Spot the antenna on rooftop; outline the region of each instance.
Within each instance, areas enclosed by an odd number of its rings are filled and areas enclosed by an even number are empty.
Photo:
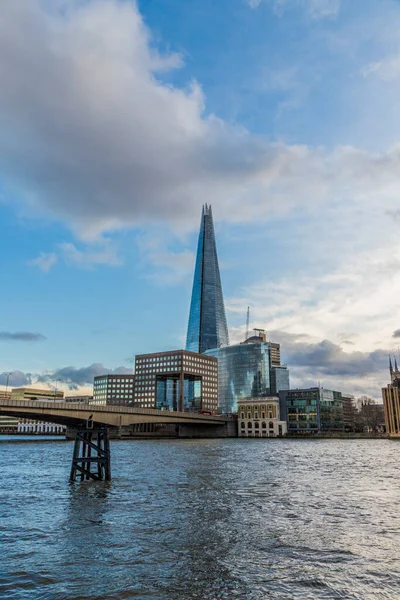
[[[248,339],[249,335],[249,326],[250,312],[250,308],[248,305],[247,310],[246,327],[245,342]]]

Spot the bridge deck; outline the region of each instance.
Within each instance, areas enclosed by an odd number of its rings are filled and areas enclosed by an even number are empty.
[[[229,421],[229,417],[204,415],[198,413],[184,412],[175,412],[153,409],[133,408],[122,406],[115,406],[62,402],[33,401],[17,400],[0,400],[0,415],[39,420],[74,426],[88,420],[90,416],[95,424],[116,427],[126,426],[143,423],[182,423],[204,425],[222,425]]]

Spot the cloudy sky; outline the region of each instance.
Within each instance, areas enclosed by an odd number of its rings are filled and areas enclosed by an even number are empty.
[[[134,354],[178,348],[184,344],[201,205],[208,201],[213,207],[228,321],[233,342],[243,340],[247,306],[251,306],[251,326],[267,328],[270,338],[281,342],[284,361],[291,367],[292,386],[320,384],[358,395],[366,393],[379,398],[381,386],[387,384],[387,355],[400,345],[400,3],[396,0],[146,0],[2,0],[0,7],[0,275],[0,373],[11,371],[10,385],[61,380],[64,388],[85,390],[97,373],[130,370]]]

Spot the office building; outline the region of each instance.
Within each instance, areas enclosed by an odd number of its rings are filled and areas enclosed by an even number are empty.
[[[355,431],[356,421],[356,414],[355,399],[353,395],[347,394],[342,394],[343,412],[343,424],[346,432],[351,432]]]
[[[400,383],[400,373],[398,368],[396,358],[394,361],[394,368],[390,357],[389,363],[391,382],[387,387],[382,389],[385,422],[387,435],[392,438],[400,438],[400,397],[399,393]]]
[[[212,357],[184,350],[171,351],[140,355],[136,356],[135,365],[136,386],[135,391],[135,406],[146,408],[154,408],[175,411],[204,411],[216,413],[218,405],[218,377],[217,360]]]
[[[198,243],[190,310],[187,334],[186,349],[193,352],[202,353],[209,349],[229,345],[229,339],[217,254],[211,206],[206,204],[203,208]]]
[[[11,394],[11,400],[27,400],[50,401],[63,401],[64,396],[64,392],[60,391],[45,389],[39,389],[27,387],[21,387],[12,389]]]
[[[280,357],[280,351],[279,344],[273,344],[273,350],[274,362],[272,362],[271,342],[267,342],[265,334],[262,330],[258,330],[259,334],[251,337],[242,343],[224,347],[211,349],[206,352],[207,355],[216,357],[218,361],[218,398],[219,404],[218,409],[220,413],[225,414],[237,412],[237,403],[241,399],[271,395],[277,395],[280,390],[289,388],[289,373],[287,367],[276,364]]]
[[[91,395],[70,395],[72,396],[67,396],[64,398],[64,402],[79,403],[84,404],[88,404],[93,400],[93,396]]]
[[[342,396],[340,392],[329,390],[323,388],[315,387],[315,388],[281,391],[279,395],[281,402],[281,418],[287,420],[288,428],[288,433],[307,434],[311,434],[321,432],[333,432],[344,431],[343,414],[343,407]]]
[[[283,365],[278,366],[272,366],[270,370],[270,393],[273,395],[279,395],[279,391],[290,389],[289,372],[288,368]]]
[[[125,406],[133,406],[134,402],[135,384],[135,376],[132,372],[131,374],[109,374],[95,377],[94,380],[93,395],[93,399],[89,400],[89,404]]]
[[[280,419],[280,402],[278,397],[274,396],[268,396],[260,398],[247,398],[238,400],[238,437],[278,437],[286,435],[287,430],[287,426],[286,422]]]

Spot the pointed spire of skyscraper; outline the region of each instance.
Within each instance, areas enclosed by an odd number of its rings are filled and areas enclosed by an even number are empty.
[[[211,205],[204,204],[202,211],[201,224],[200,228],[194,277],[187,335],[186,350],[202,353],[209,349],[216,348],[229,344],[229,338],[222,291],[215,238]]]
[[[393,375],[393,369],[391,357],[389,354],[389,366],[391,378]]]
[[[396,357],[394,357],[394,372],[397,373],[398,373],[398,367]]]

